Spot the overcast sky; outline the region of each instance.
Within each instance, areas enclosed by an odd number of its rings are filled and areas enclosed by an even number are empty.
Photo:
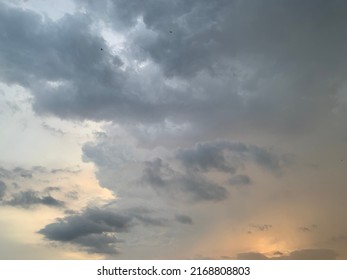
[[[0,0],[0,259],[301,259],[347,259],[347,78],[347,63],[345,57],[347,46],[347,2],[340,0],[217,0],[145,0],[62,0]]]

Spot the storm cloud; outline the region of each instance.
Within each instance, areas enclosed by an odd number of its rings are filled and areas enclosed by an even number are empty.
[[[0,120],[4,136],[0,140],[0,150],[5,156],[0,168],[0,200],[4,217],[10,211],[32,215],[35,224],[42,207],[51,207],[46,216],[37,220],[37,231],[44,240],[81,253],[98,254],[94,257],[120,255],[126,258],[190,258],[194,256],[237,256],[246,259],[323,259],[346,258],[347,247],[342,244],[347,231],[344,220],[347,213],[345,184],[347,77],[346,51],[347,2],[336,0],[223,0],[217,1],[197,0],[147,1],[133,0],[59,1],[60,16],[54,16],[55,8],[35,1],[0,1]],[[10,227],[18,228],[15,220],[8,222]],[[54,212],[67,215],[57,219]],[[319,230],[314,230],[313,223],[320,224]]]
[[[1,73],[3,81],[22,85],[30,89],[34,97],[34,109],[39,113],[50,113],[63,118],[147,122],[160,122],[170,118],[176,123],[195,123],[197,128],[203,124],[209,124],[209,130],[216,130],[220,127],[237,127],[237,121],[243,119],[253,125],[274,129],[286,128],[292,131],[314,121],[318,113],[330,114],[334,105],[328,102],[325,92],[334,92],[343,85],[345,64],[337,57],[347,44],[343,36],[336,36],[342,29],[346,20],[342,12],[346,4],[339,1],[308,1],[302,2],[268,0],[257,5],[250,1],[221,1],[214,3],[203,1],[175,1],[164,3],[153,1],[146,5],[138,1],[105,1],[96,4],[76,1],[86,8],[89,16],[84,14],[68,15],[56,22],[43,18],[31,11],[22,10],[1,4],[2,45],[1,54],[4,67]],[[142,21],[143,25],[127,42],[132,58],[145,61],[149,60],[160,67],[165,74],[159,84],[157,95],[153,97],[145,84],[141,84],[141,77],[145,72],[136,73],[130,68],[124,71],[122,60],[117,54],[113,54],[102,37],[94,32],[91,27],[93,20],[104,21],[113,28],[122,27],[123,31],[131,29]],[[172,86],[167,82],[175,76],[183,86]],[[301,10],[298,14],[290,12],[298,6]],[[316,97],[320,98],[319,102],[311,102]],[[146,72],[159,75],[151,70]],[[291,114],[294,108],[297,114]],[[25,52],[20,51],[25,45]]]

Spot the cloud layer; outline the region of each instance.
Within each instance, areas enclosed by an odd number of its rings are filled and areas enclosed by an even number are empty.
[[[0,2],[0,86],[6,91],[23,89],[30,98],[21,101],[31,108],[41,130],[60,143],[74,139],[80,165],[67,164],[73,159],[68,153],[61,166],[25,165],[16,155],[11,162],[0,162],[0,193],[1,211],[33,211],[45,207],[56,214],[37,228],[37,234],[45,240],[97,256],[134,258],[190,258],[197,255],[215,257],[221,255],[244,259],[322,259],[347,258],[346,236],[347,228],[342,222],[347,212],[343,199],[347,195],[344,184],[347,130],[345,118],[347,65],[344,58],[347,40],[345,36],[347,1],[295,0],[232,1],[182,0],[165,1],[113,0],[88,1],[74,0],[75,11],[69,10],[60,17],[52,17],[50,7],[43,13],[30,4]],[[0,105],[6,104],[7,111],[14,116],[23,109],[16,98],[6,93],[0,95]],[[33,143],[47,140],[39,137],[26,141],[23,149],[32,150]],[[63,152],[56,150],[40,152],[44,159],[48,152],[53,160]],[[93,185],[99,192],[86,194],[88,185]],[[80,127],[89,125],[90,134],[84,135]],[[4,116],[4,131],[12,131]],[[61,121],[60,127],[50,125],[52,120]],[[69,180],[78,177],[81,183],[72,184]],[[34,136],[39,129],[33,125],[31,131]],[[19,139],[4,140],[15,144]]]

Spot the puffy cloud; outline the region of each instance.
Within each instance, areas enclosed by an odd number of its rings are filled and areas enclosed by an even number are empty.
[[[106,232],[121,232],[128,231],[131,225],[131,217],[100,209],[94,208],[89,208],[81,214],[79,214],[68,216],[62,219],[59,219],[54,223],[47,225],[38,232],[42,234],[49,240],[62,241],[70,241],[80,237],[92,234],[100,234]]]
[[[119,252],[117,245],[120,241],[118,234],[131,231],[132,228],[137,225],[148,226],[165,226],[165,220],[159,218],[155,218],[149,215],[150,210],[137,208],[120,211],[114,209],[88,208],[79,213],[73,213],[61,219],[57,219],[56,222],[47,225],[37,232],[44,236],[47,240],[70,244],[79,246],[87,252],[108,255],[118,254]]]

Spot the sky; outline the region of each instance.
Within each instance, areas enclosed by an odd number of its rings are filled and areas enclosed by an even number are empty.
[[[214,0],[102,0],[98,1],[80,0],[0,0],[0,259],[347,259],[347,81],[347,63],[345,57],[347,46],[347,2],[340,0]]]

